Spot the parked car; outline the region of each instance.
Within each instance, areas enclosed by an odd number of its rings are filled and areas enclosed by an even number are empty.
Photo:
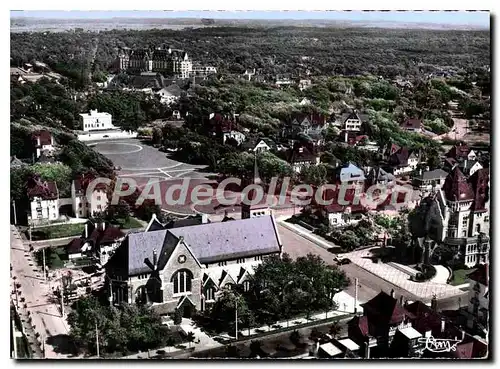
[[[339,266],[340,265],[346,265],[351,263],[351,260],[347,258],[344,258],[338,261]]]

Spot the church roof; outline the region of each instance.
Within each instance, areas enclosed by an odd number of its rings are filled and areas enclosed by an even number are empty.
[[[185,243],[189,245],[198,259],[200,263],[211,263],[226,259],[245,257],[263,254],[280,252],[281,243],[273,215],[220,223],[212,223],[173,229],[168,230],[177,238],[184,237]]]

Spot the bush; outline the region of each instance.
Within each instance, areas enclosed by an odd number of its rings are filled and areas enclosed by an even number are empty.
[[[182,323],[182,314],[181,310],[177,309],[174,312],[173,320],[174,324],[178,325]]]
[[[299,344],[302,337],[299,331],[298,330],[294,330],[290,335],[290,340],[293,344],[297,345]]]

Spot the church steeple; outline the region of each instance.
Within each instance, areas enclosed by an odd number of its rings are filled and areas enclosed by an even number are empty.
[[[241,203],[241,218],[246,219],[258,216],[268,215],[272,213],[271,212],[267,203],[267,196],[264,192],[262,200],[259,204],[255,204],[251,205],[247,203]],[[246,185],[253,185],[260,186],[263,190],[262,181],[260,177],[258,169],[257,152],[255,152],[254,157],[254,171],[253,180],[248,180]],[[248,202],[252,201],[257,195],[257,190],[251,189],[248,193],[247,198]]]
[[[253,184],[260,185],[261,185],[262,182],[259,175],[257,159],[257,152],[255,152],[254,157],[254,173]]]

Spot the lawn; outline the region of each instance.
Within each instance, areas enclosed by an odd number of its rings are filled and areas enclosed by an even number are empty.
[[[50,269],[56,269],[64,267],[65,263],[68,259],[65,248],[63,247],[58,247],[56,248],[45,248],[45,254],[46,266]],[[36,252],[36,261],[39,266],[43,266],[43,253],[41,249]]]
[[[81,224],[67,224],[37,228],[32,231],[32,238],[34,241],[51,239],[68,237],[81,235],[84,231],[85,225],[80,223]]]
[[[450,283],[452,285],[460,285],[466,283],[467,275],[473,272],[476,269],[460,269],[453,271],[453,277]]]
[[[117,223],[118,226],[123,229],[127,229],[142,228],[144,227],[143,223],[140,222],[140,221],[133,217],[130,217],[126,220],[120,219]]]

